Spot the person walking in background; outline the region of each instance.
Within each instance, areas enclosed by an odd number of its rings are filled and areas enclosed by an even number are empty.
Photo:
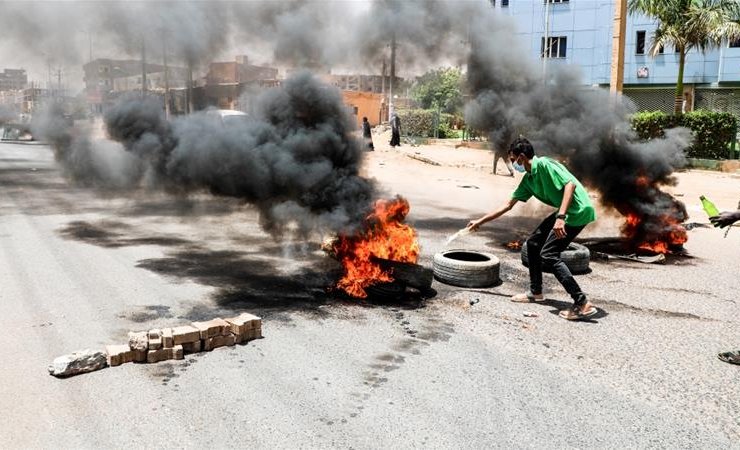
[[[493,174],[496,175],[496,171],[498,160],[501,159],[504,161],[505,165],[509,172],[509,177],[514,177],[514,171],[511,163],[509,159],[508,151],[506,150],[504,146],[494,145]]]
[[[363,137],[366,141],[367,151],[374,151],[374,145],[372,139],[371,127],[368,121],[367,117],[363,117],[362,126]]]
[[[391,116],[390,123],[391,127],[392,135],[390,143],[391,147],[401,146],[400,140],[401,126],[400,119],[397,114],[398,113],[393,112]]]

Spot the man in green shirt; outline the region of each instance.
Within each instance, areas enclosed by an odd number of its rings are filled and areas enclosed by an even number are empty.
[[[477,220],[469,221],[468,228],[474,232],[483,224],[499,217],[512,209],[518,201],[525,202],[533,196],[548,205],[559,209],[547,217],[528,238],[526,242],[528,255],[530,278],[530,292],[513,296],[511,301],[520,302],[536,302],[545,300],[542,291],[542,267],[550,269],[557,279],[574,300],[574,304],[570,309],[559,312],[561,317],[570,320],[582,319],[597,314],[597,309],[588,301],[560,255],[587,224],[596,220],[596,215],[588,194],[579,181],[560,163],[549,158],[534,156],[534,149],[528,140],[520,137],[511,144],[509,151],[509,158],[518,172],[526,172],[519,185],[510,198],[504,205]]]

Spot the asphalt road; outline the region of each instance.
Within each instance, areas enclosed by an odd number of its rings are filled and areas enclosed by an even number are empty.
[[[464,290],[438,284],[436,298],[388,306],[349,301],[325,292],[338,268],[311,243],[277,243],[260,231],[255,211],[236,202],[205,195],[181,199],[141,193],[129,198],[72,187],[65,182],[47,147],[0,144],[0,325],[4,338],[0,350],[0,448],[126,448],[130,447],[435,448],[548,447],[619,448],[740,448],[740,367],[721,363],[715,353],[740,347],[740,229],[733,229],[725,240],[719,231],[700,227],[689,232],[688,257],[673,257],[664,265],[593,262],[593,273],[578,278],[602,313],[591,323],[570,323],[556,317],[557,309],[566,305],[564,293],[548,275],[549,301],[544,305],[513,305],[503,296],[526,288],[527,274],[503,243],[526,234],[544,212],[541,207],[518,208],[509,216],[454,245],[490,251],[501,257],[503,285],[486,290]],[[368,156],[366,171],[389,193],[407,195],[423,249],[422,263],[427,264],[449,234],[508,195],[516,180],[488,174],[483,165],[453,164],[437,167],[409,159],[377,142],[378,151]],[[126,365],[64,380],[49,377],[45,368],[54,357],[79,349],[124,342],[127,332],[228,315],[244,310],[264,316],[264,340],[154,365]],[[698,210],[695,189],[722,199],[738,197],[738,178],[708,173],[685,173],[672,190],[685,198],[693,220],[706,222]],[[619,221],[600,211],[601,220],[586,232],[592,236],[615,236]],[[524,318],[523,311],[539,312],[539,317]]]

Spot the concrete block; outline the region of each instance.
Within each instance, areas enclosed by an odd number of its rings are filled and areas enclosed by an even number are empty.
[[[197,328],[190,326],[184,326],[175,327],[172,329],[173,335],[173,344],[178,345],[188,343],[192,343],[200,340],[200,332]]]
[[[216,336],[222,336],[226,335],[230,332],[231,328],[230,324],[220,318],[216,318],[205,322],[193,322],[192,325],[200,331],[200,339],[205,339],[212,338]]]
[[[182,345],[177,345],[170,349],[172,359],[179,360],[185,359],[184,358],[184,350]]]
[[[239,336],[244,335],[247,331],[261,326],[261,319],[257,316],[247,313],[243,313],[238,316],[231,318],[224,319],[230,325],[232,333]]]
[[[162,348],[157,350],[149,350],[147,353],[147,363],[156,363],[162,361],[167,360],[172,358],[172,349],[166,349]]]
[[[132,350],[141,351],[147,351],[149,347],[148,340],[148,333],[145,331],[141,332],[128,332],[129,340],[129,346]]]
[[[148,331],[149,346],[149,350],[157,350],[162,348],[162,330],[158,329],[153,329]]]
[[[134,361],[135,351],[130,349],[129,345],[106,345],[105,348],[106,352],[107,364],[112,367],[127,363]]]
[[[162,346],[165,348],[173,348],[174,346],[174,342],[173,333],[171,328],[164,328],[162,331]]]
[[[194,342],[190,342],[181,344],[185,353],[187,354],[200,352],[202,349],[202,340],[198,340]]]

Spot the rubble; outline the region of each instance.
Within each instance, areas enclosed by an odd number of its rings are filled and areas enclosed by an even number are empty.
[[[59,377],[65,377],[98,370],[109,366],[113,367],[132,362],[143,363],[155,363],[167,360],[184,360],[184,355],[247,342],[262,337],[261,318],[247,313],[243,313],[238,316],[225,319],[217,318],[202,322],[194,322],[190,325],[128,333],[128,343],[120,345],[105,345],[105,353],[88,349],[56,358],[48,368],[50,374]]]
[[[51,375],[58,377],[67,377],[79,374],[86,373],[102,369],[107,367],[107,360],[106,356],[103,352],[87,349],[58,357],[48,366],[48,370]]]

